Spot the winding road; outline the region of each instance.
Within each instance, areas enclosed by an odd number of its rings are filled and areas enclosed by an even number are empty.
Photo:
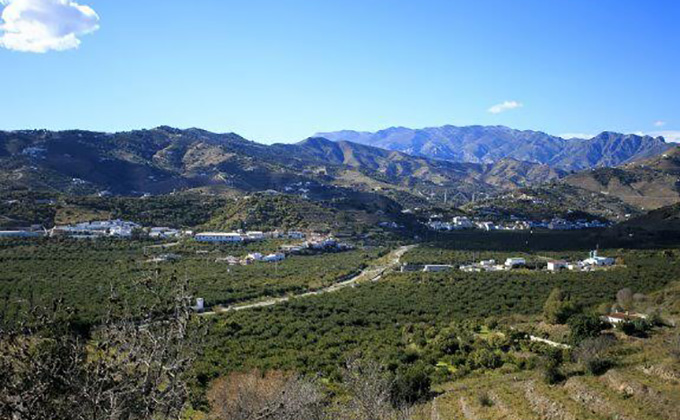
[[[232,311],[239,311],[257,308],[268,307],[287,302],[293,299],[297,299],[329,293],[338,291],[348,287],[352,287],[358,283],[371,281],[375,282],[381,279],[384,273],[395,268],[400,264],[401,258],[404,254],[415,247],[417,245],[410,245],[406,246],[402,246],[377,260],[382,264],[370,266],[357,275],[347,280],[333,284],[327,287],[321,289],[300,294],[277,298],[273,298],[258,302],[246,304],[237,304],[226,307],[219,307],[211,311],[201,313],[202,316],[209,316]]]

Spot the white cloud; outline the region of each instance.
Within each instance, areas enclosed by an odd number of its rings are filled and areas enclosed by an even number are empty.
[[[497,104],[488,109],[488,112],[494,114],[499,114],[506,111],[520,108],[524,105],[522,103],[515,101],[506,101],[500,104]]]
[[[665,123],[667,122],[660,120],[658,120],[654,122],[654,126],[657,127],[661,127],[667,124]]]
[[[680,143],[680,131],[674,131],[668,130],[666,131],[659,131],[648,133],[649,135],[654,136],[662,136],[664,137],[666,141]]]
[[[76,48],[81,44],[79,36],[91,33],[99,29],[99,17],[93,9],[70,0],[0,0],[5,6],[1,16],[0,33],[0,47],[23,52],[44,53],[51,50],[60,51]]]
[[[564,134],[559,134],[559,137],[566,139],[571,139],[575,138],[582,139],[590,139],[596,136],[598,134],[586,133],[562,133]]]

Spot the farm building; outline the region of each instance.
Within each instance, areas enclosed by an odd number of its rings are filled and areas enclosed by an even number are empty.
[[[566,261],[560,260],[552,260],[554,261],[549,261],[547,264],[547,269],[550,271],[558,271],[567,268],[568,264]]]

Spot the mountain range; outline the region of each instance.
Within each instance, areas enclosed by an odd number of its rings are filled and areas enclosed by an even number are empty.
[[[0,132],[0,187],[55,190],[73,193],[92,193],[104,190],[123,195],[159,194],[195,188],[219,188],[249,192],[270,189],[282,190],[294,183],[314,181],[329,186],[337,186],[369,191],[378,190],[423,197],[451,190],[452,194],[459,193],[487,192],[544,182],[564,176],[564,172],[539,164],[523,162],[508,158],[492,164],[458,163],[420,157],[350,142],[335,142],[321,138],[311,138],[295,144],[264,145],[247,140],[235,134],[219,134],[197,129],[182,130],[169,127],[159,127],[155,129],[116,133],[103,133],[77,130],[57,132],[41,130]]]
[[[342,131],[321,133],[314,135],[336,141],[344,140],[402,152],[412,155],[456,162],[487,163],[494,163],[506,158],[535,163],[545,164],[554,168],[570,171],[577,171],[595,167],[616,166],[657,155],[672,147],[661,137],[656,137],[604,132],[590,139],[566,139],[537,131],[517,130],[502,126],[472,126],[460,127],[445,125],[447,126],[418,129],[395,127],[375,132]]]
[[[200,190],[216,193],[230,191],[241,193],[273,190],[326,199],[337,198],[341,191],[374,194],[409,206],[433,202],[465,203],[476,197],[489,197],[502,192],[557,182],[571,187],[553,190],[578,195],[585,201],[593,194],[610,197],[602,202],[622,201],[622,212],[634,207],[654,208],[677,202],[678,153],[661,138],[605,133],[588,140],[566,140],[538,132],[513,130],[503,127],[446,127],[422,130],[390,129],[404,135],[369,135],[365,133],[326,135],[332,139],[313,137],[294,144],[259,144],[232,133],[218,134],[199,129],[180,129],[164,126],[153,129],[111,133],[76,130],[55,132],[46,130],[0,131],[0,191],[18,189],[57,191],[73,194],[111,193],[119,195],[165,194],[173,191]],[[415,144],[414,137],[422,138],[427,131],[438,133],[436,142],[419,142],[420,149],[390,150],[401,144]],[[459,146],[448,146],[434,153],[433,143],[443,144],[448,137],[457,139]],[[442,158],[444,151],[456,152],[462,161]],[[567,202],[554,193],[554,202]],[[652,203],[649,197],[666,197]],[[574,174],[575,168],[587,169]],[[382,147],[365,144],[376,142]],[[424,156],[426,149],[433,156]]]

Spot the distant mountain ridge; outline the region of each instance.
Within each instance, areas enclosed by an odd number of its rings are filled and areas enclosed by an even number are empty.
[[[446,124],[446,126],[417,129],[394,127],[372,133],[346,130],[334,132],[318,133],[314,136],[322,137],[335,141],[344,140],[402,152],[412,155],[456,162],[481,163],[495,163],[508,157],[521,161],[544,164],[567,171],[574,171],[605,166],[615,166],[658,155],[672,147],[661,137],[656,137],[604,132],[590,139],[566,139],[537,131],[512,129],[504,126],[474,126],[458,127]]]
[[[335,142],[321,138],[311,138],[295,144],[264,145],[247,140],[233,133],[219,134],[193,128],[184,130],[164,126],[153,129],[114,133],[106,133],[75,130],[57,132],[42,130],[0,132],[0,189],[27,188],[34,190],[53,190],[79,194],[88,194],[105,191],[124,195],[161,194],[189,189],[202,188],[253,192],[271,189],[284,191],[293,184],[310,181],[322,184],[330,188],[341,187],[364,192],[379,192],[384,195],[417,197],[422,200],[461,193],[469,197],[476,192],[492,193],[499,190],[534,184],[562,177],[565,173],[547,166],[508,159],[492,164],[457,163],[420,157],[351,142]]]

